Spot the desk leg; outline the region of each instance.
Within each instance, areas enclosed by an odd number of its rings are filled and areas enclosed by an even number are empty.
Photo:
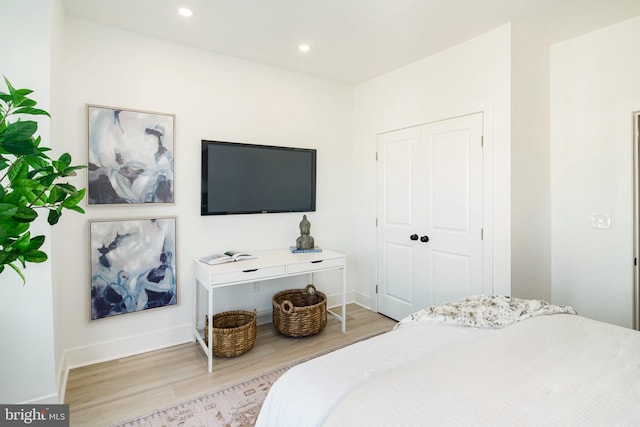
[[[208,359],[208,372],[211,373],[213,369],[213,307],[213,289],[210,287],[208,287],[208,341],[208,349],[207,353]]]
[[[196,279],[195,283],[194,292],[195,292],[193,300],[194,301],[193,308],[193,316],[192,337],[192,342],[197,344],[196,333],[197,335],[198,317],[198,297],[200,290],[199,282]]]
[[[346,265],[345,265],[342,270],[342,311],[341,315],[342,317],[342,323],[341,327],[342,333],[346,333]]]
[[[341,321],[341,329],[342,333],[346,333],[346,265],[341,269],[342,271],[341,306],[341,314],[339,315],[333,311],[328,309],[328,314],[330,314],[337,318]],[[311,283],[314,283],[313,279],[314,277],[314,273],[310,274]]]

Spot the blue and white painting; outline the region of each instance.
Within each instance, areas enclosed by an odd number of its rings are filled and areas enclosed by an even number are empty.
[[[90,222],[91,270],[91,316],[92,320],[176,304],[176,217],[165,218]]]
[[[88,204],[97,204],[174,203],[174,115],[163,114],[88,105]]]

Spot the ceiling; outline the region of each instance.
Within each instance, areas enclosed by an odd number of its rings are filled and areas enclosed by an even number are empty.
[[[315,75],[349,84],[360,83],[428,56],[509,22],[522,26],[545,42],[552,43],[636,16],[640,15],[640,0],[63,0],[66,15],[150,36],[282,68]],[[188,7],[193,10],[193,16],[186,18],[177,14],[178,7]],[[311,45],[311,51],[304,53],[297,50],[300,43]]]

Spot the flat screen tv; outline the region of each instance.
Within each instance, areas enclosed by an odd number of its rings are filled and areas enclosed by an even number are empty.
[[[201,191],[201,215],[241,214],[287,212],[306,212],[315,211],[316,203],[316,150],[299,148],[273,146],[217,141],[202,140]]]

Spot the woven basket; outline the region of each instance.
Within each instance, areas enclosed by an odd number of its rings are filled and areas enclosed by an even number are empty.
[[[255,308],[253,312],[238,310],[219,313],[213,316],[213,353],[215,356],[228,357],[238,356],[250,350],[254,345],[256,338],[256,328],[257,314]],[[205,342],[208,347],[208,315],[205,315]]]
[[[285,335],[293,337],[300,337],[312,335],[319,333],[326,325],[327,321],[327,309],[326,296],[321,292],[317,291],[314,285],[310,284],[304,289],[299,289],[287,290],[279,292],[274,295],[272,300],[273,312],[273,324],[277,331]]]

